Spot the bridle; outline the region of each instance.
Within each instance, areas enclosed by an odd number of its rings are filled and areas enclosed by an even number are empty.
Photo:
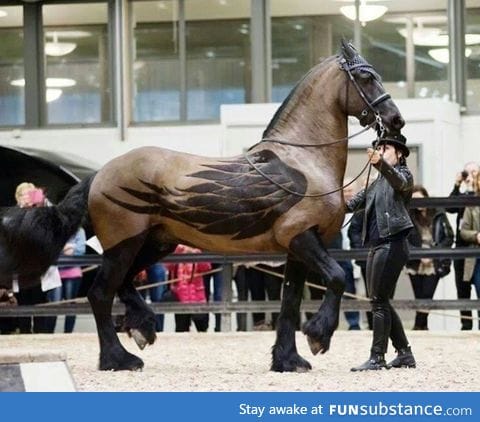
[[[260,142],[249,148],[244,154],[245,159],[253,169],[263,177],[287,193],[304,198],[316,198],[326,196],[340,191],[351,185],[360,178],[370,164],[370,159],[365,165],[359,174],[348,183],[336,189],[327,192],[316,194],[306,194],[294,191],[280,184],[256,166],[248,155],[250,150],[262,142],[269,142],[303,148],[320,148],[345,142],[367,131],[377,125],[377,138],[374,144],[374,150],[385,134],[386,130],[381,116],[375,107],[392,97],[386,91],[371,102],[365,93],[354,77],[352,70],[357,69],[361,71],[370,73],[378,81],[379,76],[371,65],[357,55],[352,61],[348,61],[345,57],[340,57],[339,62],[340,68],[347,73],[348,78],[353,84],[357,92],[367,106],[360,114],[360,121],[368,116],[370,110],[374,115],[374,120],[360,131],[348,136],[328,143],[320,144],[295,144],[283,139],[263,137]],[[347,79],[347,84],[345,101],[348,106],[348,88],[349,84]],[[370,175],[371,165],[368,174],[368,179]]]

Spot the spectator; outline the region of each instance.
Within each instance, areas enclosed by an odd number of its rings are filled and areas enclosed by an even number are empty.
[[[465,243],[473,247],[479,247],[480,243],[480,206],[464,208],[463,220],[460,227],[460,236]],[[462,280],[466,287],[464,288],[465,294],[468,289],[468,297],[470,298],[472,284],[475,287],[477,298],[480,298],[480,258],[465,258],[464,269]],[[480,174],[477,174],[475,180],[476,180],[475,187],[476,194],[480,195]],[[480,330],[480,310],[478,311],[479,325]],[[470,319],[470,324],[468,329],[472,328],[472,322]]]
[[[247,265],[238,266],[235,278],[239,300],[247,300],[249,292],[252,301],[265,301],[268,296],[268,300],[280,300],[284,269],[284,263],[277,263],[270,262],[266,263],[251,263]],[[266,331],[275,329],[278,313],[272,313],[272,321],[267,321],[265,312],[252,312],[253,324],[253,330],[260,331]],[[246,331],[246,322],[244,314],[237,314],[238,331]],[[275,273],[279,275],[272,274],[270,273]]]
[[[350,248],[360,249],[364,247],[362,239],[362,230],[364,214],[364,210],[360,210],[362,211],[355,212],[351,218],[347,233],[350,243]],[[364,283],[366,295],[369,295],[367,286],[366,277],[366,260],[355,260],[355,264],[360,268],[360,272]],[[371,311],[367,311],[366,313],[368,329],[372,331],[373,323],[373,317]]]
[[[408,240],[413,247],[424,248],[440,247],[445,248],[451,247],[453,243],[453,232],[444,210],[439,210],[423,208],[418,208],[411,211],[410,214],[414,227],[409,233]],[[419,260],[411,260],[407,262],[407,272],[409,275],[414,293],[416,299],[432,299],[434,295],[439,279],[450,273],[451,259],[440,259],[422,258]],[[415,322],[413,330],[428,330],[428,313],[424,312],[416,312]],[[429,197],[427,190],[423,186],[417,185],[413,187],[412,198],[425,198]]]
[[[223,279],[223,275],[221,271],[218,271],[212,274],[207,274],[203,276],[207,301],[208,303],[212,298],[214,302],[220,302],[222,299]],[[215,316],[215,323],[214,332],[221,332],[221,314],[217,313]],[[212,270],[221,270],[222,265],[218,264],[212,264]],[[213,278],[213,289],[211,289],[211,281]]]
[[[156,263],[147,268],[146,273],[146,284],[157,284],[166,281],[167,277],[167,271],[164,265],[160,263]],[[146,299],[147,291],[150,298],[150,303],[157,303],[162,302],[163,296],[168,287],[164,284],[160,284],[155,286],[145,289],[140,290],[141,295]],[[156,331],[161,333],[164,329],[164,314],[155,314],[156,327]]]
[[[345,279],[346,283],[345,288],[345,293],[356,294],[356,281],[358,280],[359,276],[355,274],[355,270],[351,260],[346,260],[338,262],[345,272]],[[345,215],[344,224],[340,232],[341,238],[340,249],[347,250],[351,249],[351,243],[348,234],[347,225],[353,216],[352,212]],[[348,330],[360,330],[360,313],[357,311],[346,311],[344,314],[349,326]],[[347,178],[343,183],[349,186],[346,186],[343,191],[345,202],[349,202],[358,191],[356,183],[351,178]],[[345,296],[346,299],[351,299],[347,296]]]
[[[82,271],[80,267],[76,266],[77,267],[64,267],[60,269],[60,276],[62,280],[61,299],[68,300],[77,298],[81,283],[82,283]],[[84,255],[86,250],[86,237],[84,228],[80,228],[75,235],[67,241],[62,253],[66,256],[73,256]],[[76,317],[75,315],[68,315],[65,317],[64,328],[64,333],[72,333],[75,325]]]
[[[457,174],[452,192],[449,197],[475,195],[474,181],[479,173],[480,167],[477,162],[469,162],[465,164],[463,171]],[[470,299],[471,295],[471,283],[464,281],[464,275],[465,259],[454,260],[455,282],[458,299]],[[464,247],[468,245],[463,239],[460,233],[462,220],[465,208],[448,208],[447,212],[457,214],[456,223],[456,232],[455,243],[456,247]],[[460,311],[461,319],[461,330],[472,330],[472,311]]]
[[[46,274],[39,280],[17,280],[14,284],[14,290],[16,294],[16,298],[19,305],[34,305],[44,303],[55,300],[58,296],[58,288],[62,286],[57,267],[50,267]],[[18,185],[16,189],[15,196],[18,206],[24,208],[50,206],[51,204],[47,198],[43,189],[38,188],[32,183],[25,182]],[[31,317],[18,317],[18,323],[20,333],[51,333],[55,330],[56,316],[52,317],[33,317],[33,325]],[[19,288],[19,285],[28,284],[28,287]]]
[[[174,294],[180,303],[206,303],[206,299],[205,288],[202,276],[197,274],[211,270],[211,264],[206,262],[192,263],[185,262],[176,264],[167,264],[167,268],[169,272],[171,279],[179,279],[171,285],[171,289]],[[206,332],[208,328],[208,314],[175,314],[175,332],[189,332],[192,320],[198,332]],[[178,245],[175,251],[176,254],[189,253],[198,253],[202,251],[183,245]]]

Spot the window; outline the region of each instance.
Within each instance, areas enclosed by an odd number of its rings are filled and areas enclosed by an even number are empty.
[[[47,5],[43,6],[44,37],[46,74],[47,124],[96,124],[111,121],[111,87],[109,75],[109,60],[108,13],[107,2],[101,3],[84,3]]]
[[[466,82],[466,99],[468,111],[480,113],[480,8],[478,7],[480,2],[477,1],[476,8],[468,8],[466,15],[466,26],[465,30],[466,34],[466,49],[465,47],[467,81]]]
[[[17,126],[25,124],[24,78],[23,39],[23,8],[20,6],[14,6],[6,7],[0,5],[0,115],[0,126]]]
[[[247,98],[247,89],[249,81],[250,41],[249,25],[250,11],[250,0],[225,0],[221,1],[199,0],[188,0],[185,2],[186,20],[187,90],[187,116],[188,120],[208,120],[219,119],[220,104],[246,103]]]
[[[291,7],[291,3],[283,1],[272,1],[272,101],[279,102],[283,101],[298,81],[314,66],[325,58],[338,53],[340,46],[340,41],[342,37],[349,39],[353,38],[353,25],[338,15],[332,15],[332,5],[321,2],[312,2],[308,0],[300,0],[295,3],[295,8]],[[337,12],[341,4],[332,4]]]
[[[134,122],[152,122],[218,120],[221,104],[246,102],[249,82],[250,37],[249,32],[250,0],[166,0],[162,1],[134,1],[132,9],[134,34],[133,41],[133,110],[132,117]]]

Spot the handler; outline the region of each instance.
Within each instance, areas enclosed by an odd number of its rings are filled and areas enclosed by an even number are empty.
[[[373,316],[373,338],[369,360],[361,365],[350,369],[354,371],[377,370],[384,368],[416,367],[416,363],[404,331],[400,318],[389,302],[393,296],[399,275],[408,258],[409,252],[406,237],[413,226],[406,207],[412,196],[413,178],[405,160],[409,153],[405,136],[399,135],[389,135],[379,140],[376,150],[368,148],[367,153],[371,163],[379,172],[379,176],[367,190],[363,189],[346,204],[347,211],[352,212],[365,209],[366,225],[363,235],[363,243],[370,248],[367,261],[366,274],[368,295],[371,300]],[[392,340],[392,343],[397,352],[397,357],[391,362],[387,364],[385,360],[389,336]]]

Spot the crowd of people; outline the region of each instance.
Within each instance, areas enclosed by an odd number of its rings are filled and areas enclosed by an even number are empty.
[[[480,298],[480,259],[472,258],[452,260],[448,258],[434,259],[408,259],[408,248],[423,248],[476,247],[480,246],[480,207],[436,209],[423,207],[408,209],[409,198],[429,198],[428,190],[423,186],[415,184],[405,162],[409,152],[404,136],[387,139],[376,149],[369,149],[368,154],[379,175],[378,180],[370,180],[370,200],[364,188],[357,192],[356,184],[347,179],[344,195],[347,204],[345,225],[328,247],[338,249],[369,247],[368,260],[343,260],[339,262],[346,275],[346,292],[355,295],[361,279],[364,283],[366,293],[372,302],[372,310],[366,313],[365,328],[372,329],[374,334],[370,359],[353,370],[361,370],[387,366],[384,357],[389,336],[395,343],[394,347],[399,353],[397,359],[414,362],[400,319],[390,304],[400,272],[405,270],[408,275],[415,299],[432,299],[440,280],[449,274],[453,265],[457,295],[459,299],[471,299],[473,287]],[[140,289],[142,296],[150,302],[175,301],[185,304],[215,302],[221,301],[224,282],[220,266],[206,262],[192,263],[183,262],[172,264],[156,263],[137,277],[137,285],[151,285]],[[13,279],[13,293],[2,288],[0,302],[4,305],[34,305],[78,298],[82,283],[82,268],[52,266],[38,283],[27,283],[34,287],[23,288]],[[239,301],[281,300],[283,263],[264,262],[236,266],[233,277]],[[0,318],[0,333],[51,333],[55,331],[57,317],[35,316],[36,317]],[[470,161],[457,175],[450,196],[480,195],[480,166]],[[15,194],[17,205],[21,208],[51,206],[45,190],[25,181],[17,187]],[[205,313],[175,314],[175,332],[189,331],[193,324],[200,333],[209,329],[209,315]],[[85,231],[81,228],[64,246],[63,256],[84,255],[86,248]],[[274,330],[277,314],[272,312],[270,320],[265,313],[253,312],[251,328],[255,330]],[[314,299],[323,299],[322,281],[311,279],[305,296]],[[415,316],[412,330],[428,330],[428,311],[418,311]],[[349,330],[358,330],[362,328],[360,312],[344,312]],[[460,311],[461,330],[471,330],[475,319],[470,311]],[[75,328],[75,315],[66,315],[62,332],[71,333]],[[237,330],[246,331],[249,327],[246,313],[237,313]],[[175,254],[198,253],[202,251],[179,244]],[[156,331],[164,331],[164,314],[156,314]],[[213,331],[221,331],[221,314],[215,314]],[[448,213],[456,215],[456,226],[454,231],[449,222]],[[480,329],[480,309],[478,313]]]

